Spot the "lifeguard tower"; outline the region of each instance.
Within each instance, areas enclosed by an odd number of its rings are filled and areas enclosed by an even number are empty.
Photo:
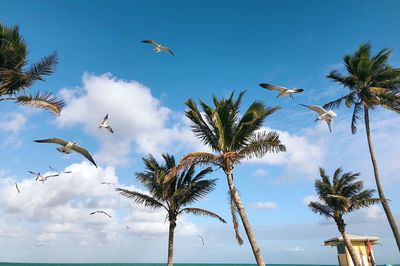
[[[372,245],[378,244],[379,237],[364,236],[352,235],[348,234],[348,237],[351,242],[353,247],[355,251],[358,255],[363,266],[375,266],[376,264],[373,251],[372,249]],[[354,266],[354,265],[349,252],[345,246],[342,235],[338,237],[326,240],[324,243],[325,246],[336,246],[338,253],[338,261],[340,266]]]

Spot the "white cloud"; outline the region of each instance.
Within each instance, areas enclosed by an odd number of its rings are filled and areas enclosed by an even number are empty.
[[[274,202],[257,202],[255,203],[250,203],[249,206],[250,208],[259,209],[273,209],[277,208],[277,204]]]
[[[9,113],[5,114],[1,114],[0,125],[0,131],[8,131],[14,133],[14,134],[19,132],[19,131],[23,129],[27,121],[27,119],[23,114],[17,113]]]
[[[299,174],[306,174],[313,178],[323,160],[324,152],[321,147],[310,140],[307,136],[295,135],[286,131],[276,130],[269,128],[263,128],[260,130],[264,130],[268,132],[275,131],[279,134],[281,142],[286,146],[287,150],[286,152],[282,152],[275,154],[270,153],[259,159],[254,159],[248,160],[248,162],[255,163],[265,163],[275,165],[285,165],[285,178],[295,178],[299,176]]]
[[[305,249],[298,246],[294,246],[296,247],[285,247],[284,249],[285,251],[296,252],[304,252],[305,250]]]
[[[198,150],[204,149],[199,141],[194,136],[186,119],[181,115],[177,116],[168,108],[162,105],[159,99],[153,96],[149,88],[135,81],[126,81],[117,79],[110,74],[98,76],[87,74],[83,75],[83,88],[63,89],[60,94],[66,99],[67,103],[58,120],[58,125],[62,127],[77,125],[83,125],[84,132],[100,140],[101,148],[95,159],[112,165],[127,164],[130,153],[134,151],[143,154],[151,153],[157,156],[166,151],[172,152]],[[103,130],[98,130],[97,125],[107,112],[109,116],[109,122],[116,134],[110,134]]]
[[[59,243],[68,240],[83,244],[92,244],[116,242],[122,242],[127,231],[126,226],[130,227],[129,232],[145,238],[164,237],[168,231],[168,223],[164,222],[165,214],[163,210],[152,210],[135,204],[130,200],[121,196],[114,190],[114,186],[101,185],[102,181],[112,182],[121,187],[125,187],[120,183],[113,167],[101,168],[96,168],[87,162],[69,165],[66,169],[73,173],[50,178],[43,184],[32,179],[23,179],[18,182],[21,193],[17,192],[14,185],[14,178],[0,178],[0,202],[3,224],[0,224],[0,235],[6,235],[10,237],[16,237],[23,234],[26,239],[34,239],[39,242]],[[183,216],[178,219],[177,235],[195,235],[202,231],[196,225],[187,221]],[[103,210],[110,214],[113,218],[100,214],[90,215],[90,213],[97,210]],[[25,228],[36,228],[28,233],[14,225],[21,225]],[[14,229],[6,231],[6,227]],[[126,188],[135,189],[133,186]]]
[[[253,173],[254,176],[259,177],[264,177],[268,175],[268,171],[267,171],[263,169],[256,169]]]

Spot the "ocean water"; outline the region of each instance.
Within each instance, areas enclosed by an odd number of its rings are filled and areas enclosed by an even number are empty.
[[[4,262],[0,262],[0,266],[165,266],[167,263],[18,263]],[[256,266],[256,264],[218,264],[206,263],[202,264],[198,263],[174,263],[174,265],[181,266]],[[338,266],[336,265],[332,265],[310,264],[268,264],[268,266]]]

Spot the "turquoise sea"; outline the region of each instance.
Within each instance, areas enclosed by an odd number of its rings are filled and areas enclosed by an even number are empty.
[[[165,263],[20,263],[0,262],[0,266],[165,266]],[[176,263],[173,265],[182,266],[256,266],[256,264],[218,264],[206,263],[202,264],[198,263]],[[268,264],[268,266],[336,266],[332,265],[308,264]]]

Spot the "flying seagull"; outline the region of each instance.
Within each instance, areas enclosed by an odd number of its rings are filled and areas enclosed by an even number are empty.
[[[69,174],[73,172],[71,171],[60,171],[50,166],[48,166],[49,168],[50,169],[56,172],[58,175],[63,174]]]
[[[199,239],[202,243],[203,247],[204,246],[204,242],[203,238],[199,235]]]
[[[17,193],[21,193],[19,188],[17,182],[15,182],[15,186],[17,191],[19,192]]]
[[[333,118],[334,117],[338,116],[337,115],[334,111],[330,110],[328,111],[321,107],[322,106],[312,105],[308,105],[300,104],[300,105],[305,107],[318,113],[319,116],[315,119],[315,121],[322,120],[324,120],[327,124],[329,128],[330,132],[332,132],[331,126]]]
[[[39,173],[41,172],[37,173],[36,173],[32,171],[28,171],[28,172],[36,177],[35,180],[36,182],[39,178],[43,178],[43,176]]]
[[[97,167],[97,166],[95,162],[89,152],[85,149],[77,145],[76,144],[76,143],[57,138],[51,138],[53,139],[35,140],[33,141],[40,143],[50,143],[57,144],[63,146],[57,148],[58,151],[66,154],[70,154],[73,151],[77,152],[84,156],[86,158],[93,164]]]
[[[288,96],[293,99],[293,94],[302,92],[305,90],[298,88],[294,88],[290,89],[285,87],[277,86],[266,83],[262,83],[258,85],[261,86],[263,88],[270,90],[274,90],[280,92],[276,98],[287,96]]]
[[[115,183],[109,182],[101,182],[101,184],[106,185],[115,185]]]
[[[110,215],[107,213],[103,211],[95,211],[89,214],[92,215],[93,215],[97,213],[101,213],[104,214],[110,218],[112,218],[111,215]]]
[[[101,128],[106,128],[110,133],[114,133],[113,129],[107,124],[108,120],[108,113],[104,118],[100,124],[98,124],[98,128],[100,129]]]
[[[145,43],[146,43],[154,45],[154,47],[153,51],[156,51],[154,52],[159,53],[163,51],[169,52],[171,55],[175,56],[173,52],[167,47],[160,44],[159,44],[153,40],[144,40],[140,42]]]
[[[36,173],[32,171],[28,171],[30,174],[31,172],[31,174],[36,176],[35,181],[39,181],[43,183],[50,177],[54,177],[59,176],[59,173],[50,175],[44,176],[39,173]]]

